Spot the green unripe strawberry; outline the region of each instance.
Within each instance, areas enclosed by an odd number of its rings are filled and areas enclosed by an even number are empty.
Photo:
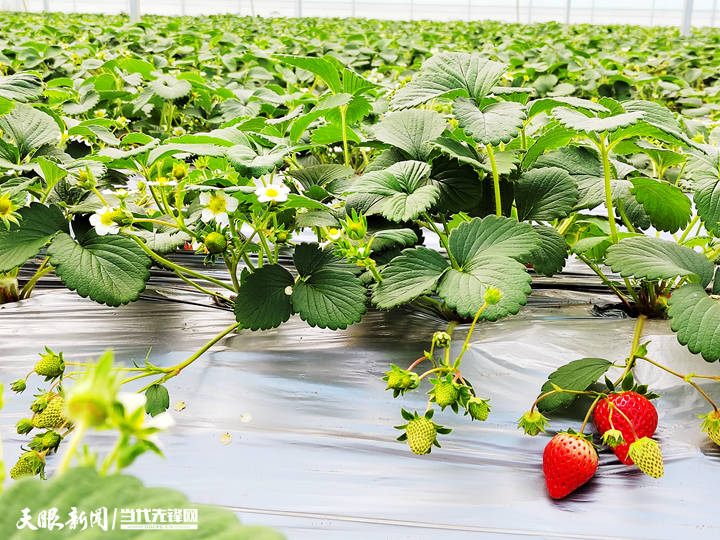
[[[31,419],[22,419],[18,421],[16,425],[17,433],[23,435],[21,434],[26,434],[30,432],[33,428],[33,423]]]
[[[486,290],[484,297],[484,301],[489,305],[494,305],[500,302],[502,295],[501,291],[498,288],[491,287]]]
[[[635,441],[629,446],[628,455],[639,469],[646,474],[654,478],[659,478],[663,476],[664,472],[664,467],[662,455],[658,444],[656,441],[647,437],[644,437]]]
[[[405,376],[402,370],[392,370],[387,373],[387,389],[399,389],[404,388],[403,384],[403,380]]]
[[[64,414],[65,401],[62,397],[58,396],[50,401],[45,409],[41,413],[37,414],[33,417],[32,424],[34,427],[41,428],[56,428],[62,426],[66,421]]]
[[[423,416],[414,419],[409,422],[406,427],[407,441],[411,449],[415,454],[422,455],[429,453],[437,434],[434,423],[429,419]]]
[[[134,216],[129,211],[121,209],[115,209],[111,214],[112,221],[116,224],[122,227],[126,227],[132,225],[134,221]]]
[[[34,371],[39,375],[44,376],[48,379],[56,378],[62,375],[65,368],[65,364],[61,354],[56,354],[47,348],[47,354],[41,355],[41,359],[34,365]]]
[[[488,400],[481,399],[476,397],[472,397],[474,398],[469,399],[466,406],[467,412],[473,420],[485,421],[488,417],[490,409],[488,402]]]
[[[173,164],[172,175],[175,180],[180,181],[184,179],[187,175],[188,169],[187,165],[183,162]]]
[[[701,430],[705,432],[714,443],[720,446],[720,411],[712,411],[706,415],[698,416],[704,420],[701,426]]]
[[[30,408],[34,413],[40,413],[46,408],[48,404],[48,400],[46,395],[42,395],[38,397],[31,403]]]
[[[388,371],[383,378],[388,384],[385,390],[393,390],[394,398],[403,393],[407,390],[411,390],[419,386],[419,377],[416,373],[402,369],[395,365],[391,365],[391,370]]]
[[[204,243],[209,253],[214,254],[219,254],[224,252],[227,248],[227,238],[222,234],[214,231],[207,234],[204,240]]]
[[[26,388],[26,384],[25,380],[21,379],[12,383],[11,388],[13,392],[19,393],[23,392]]]
[[[459,393],[455,384],[449,381],[441,381],[435,385],[434,394],[436,403],[443,409],[447,406],[453,405],[457,400]]]
[[[437,346],[441,348],[446,348],[450,346],[451,341],[451,337],[449,333],[442,331],[438,331],[433,335],[433,339]]]
[[[420,382],[419,377],[416,373],[412,372],[405,372],[402,378],[401,384],[401,388],[405,390],[412,390],[418,387]]]
[[[36,435],[35,435],[29,445],[31,449],[40,452],[44,450],[56,450],[62,439],[59,433],[50,430]]]
[[[21,455],[17,462],[10,471],[10,477],[15,480],[24,477],[38,475],[44,468],[44,462],[37,453],[32,450]]]

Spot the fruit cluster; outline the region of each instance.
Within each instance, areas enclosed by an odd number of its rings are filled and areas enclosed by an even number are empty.
[[[11,478],[15,479],[27,476],[39,475],[44,477],[45,459],[48,454],[55,453],[64,437],[72,431],[72,426],[66,417],[66,407],[65,400],[62,394],[62,380],[66,367],[62,353],[57,354],[46,347],[46,353],[41,355],[41,359],[36,363],[33,369],[24,379],[20,379],[12,383],[11,389],[19,394],[27,388],[27,379],[33,374],[44,377],[46,382],[52,382],[50,389],[41,391],[29,407],[33,414],[30,418],[24,418],[17,422],[16,427],[17,433],[23,435],[30,433],[34,429],[42,430],[34,435],[27,448],[10,471]]]

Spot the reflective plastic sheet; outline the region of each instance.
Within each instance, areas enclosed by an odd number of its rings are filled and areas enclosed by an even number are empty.
[[[166,459],[145,455],[129,470],[149,485],[179,488],[197,502],[221,504],[235,510],[245,523],[272,525],[292,539],[428,539],[498,537],[637,538],[719,538],[720,520],[716,507],[720,450],[700,432],[696,414],[709,412],[705,403],[692,387],[643,363],[636,370],[637,378],[663,396],[656,402],[661,420],[657,433],[665,458],[665,477],[657,481],[619,463],[611,451],[601,451],[599,471],[591,482],[560,502],[548,498],[541,469],[542,451],[551,434],[530,438],[516,428],[517,419],[530,405],[549,373],[569,360],[591,356],[620,361],[628,354],[635,321],[591,316],[593,294],[547,289],[535,291],[532,304],[515,317],[478,327],[462,368],[481,396],[491,398],[492,411],[487,422],[471,422],[448,411],[436,414],[436,421],[454,429],[429,456],[414,456],[405,443],[395,441],[401,408],[424,410],[426,395],[417,391],[394,400],[381,378],[391,362],[406,367],[426,349],[432,332],[446,327],[444,322],[408,311],[369,312],[362,323],[337,332],[309,327],[297,317],[275,330],[258,333],[244,332],[226,338],[168,384],[172,402],[185,401],[186,410],[172,413],[178,424],[162,437]],[[45,344],[76,362],[94,358],[111,347],[119,362],[143,361],[149,349],[151,363],[169,366],[184,359],[234,320],[231,312],[211,307],[203,297],[176,287],[155,275],[154,286],[141,301],[119,308],[104,307],[64,290],[42,290],[27,302],[0,306],[3,360],[0,366],[0,380],[6,383],[26,375]],[[649,321],[642,340],[652,340],[648,355],[683,372],[720,373],[720,369],[679,346],[666,321]],[[20,396],[7,392],[0,427],[8,466],[29,438],[16,435],[13,424],[27,415],[33,387]],[[91,446],[103,452],[113,443],[112,434],[100,433],[87,438]],[[553,418],[552,429],[579,428],[580,417],[567,413],[568,418]],[[459,326],[454,333],[454,347],[460,347],[468,326]],[[227,447],[219,439],[227,431],[233,440]],[[720,397],[711,384],[706,389]]]

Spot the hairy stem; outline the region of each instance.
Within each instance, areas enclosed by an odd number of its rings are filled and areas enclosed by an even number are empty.
[[[498,170],[492,145],[487,145],[486,149],[491,166],[493,182],[496,213],[497,216],[502,216],[502,207],[500,187]]]

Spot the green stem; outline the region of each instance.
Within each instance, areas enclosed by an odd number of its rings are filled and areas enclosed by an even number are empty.
[[[229,261],[227,258],[227,252],[223,256],[223,260],[230,275],[236,293],[239,291],[240,286],[239,282],[237,278],[237,258],[233,257],[233,261]]]
[[[175,223],[149,218],[133,218],[133,223],[150,223],[177,229],[182,229],[182,227]]]
[[[67,470],[69,466],[73,456],[76,452],[89,426],[84,422],[80,422],[76,425],[75,432],[65,453],[63,459],[57,469],[57,473],[60,474]]]
[[[341,117],[341,123],[343,146],[344,158],[344,162],[345,166],[350,166],[350,161],[348,147],[348,142],[346,130],[346,114],[348,105],[347,104],[340,107],[339,109]]]
[[[476,314],[468,331],[467,335],[460,353],[455,361],[455,368],[459,368],[462,358],[469,347],[469,342],[479,318],[482,313],[488,306],[487,302],[485,302],[479,309]]]
[[[678,243],[682,243],[684,242],[691,231],[691,230],[699,220],[701,216],[697,215],[696,215],[687,227],[683,233],[678,241]]]
[[[577,219],[577,215],[578,214],[574,213],[563,221],[561,225],[559,226],[557,230],[559,234],[563,235],[567,230],[575,221]]]
[[[608,151],[605,144],[605,140],[601,139],[599,146],[604,174],[605,203],[607,208],[609,224],[611,233],[611,239],[614,244],[619,241],[611,190],[611,171]]]
[[[199,284],[188,278],[181,273],[175,270],[176,275],[183,281],[207,295],[215,297],[232,304],[232,301],[228,298],[218,293],[212,291],[203,287]]]
[[[710,404],[717,413],[718,409],[717,406],[707,393],[696,383],[690,379],[694,376],[693,374],[683,375],[668,368],[644,356],[636,357],[642,359],[671,374],[682,379],[696,389]],[[703,378],[714,378],[714,376],[697,376]]]
[[[635,362],[636,355],[645,322],[647,318],[645,315],[640,315],[637,319],[635,326],[634,334],[630,352],[624,372],[615,383],[615,385],[619,384],[631,370]]]
[[[498,216],[502,216],[502,207],[500,187],[499,180],[499,175],[494,153],[493,147],[491,145],[487,145],[486,148],[491,166],[492,172],[494,191],[496,214]]]
[[[157,262],[177,272],[181,272],[202,280],[207,281],[231,291],[235,293],[235,289],[231,286],[221,281],[194,271],[176,264],[162,257],[154,252],[138,237],[131,235],[126,235],[136,241],[141,248],[153,259]]]
[[[440,231],[427,212],[424,212],[423,215],[430,229],[438,235],[439,239],[449,258],[451,263],[454,268],[459,269],[459,266],[455,259],[450,250],[448,241],[448,237]]]
[[[450,371],[453,369],[449,367],[444,365],[439,367],[431,369],[425,372],[419,376],[419,380],[421,380],[426,377],[433,373],[441,371]]]
[[[618,211],[623,222],[630,232],[634,234],[635,230],[627,216],[624,210],[624,205],[622,199],[618,199],[618,206],[617,204]]]
[[[577,256],[581,260],[602,279],[603,283],[607,285],[630,310],[631,307],[628,301],[618,288],[607,278],[599,267],[583,255],[578,253]]]
[[[585,416],[582,424],[580,430],[580,434],[582,434],[587,424],[594,409],[601,398],[603,394],[598,394],[588,410]]]
[[[215,344],[229,334],[241,326],[239,322],[235,322],[208,342],[185,361],[170,368],[167,368],[163,370],[166,374],[155,381],[147,385],[139,390],[138,393],[144,392],[151,386],[162,383],[179,374],[184,369],[191,364]]]
[[[29,297],[36,283],[45,275],[55,269],[51,264],[46,267],[49,261],[49,255],[43,261],[29,281],[23,286],[19,294],[19,299],[24,299]]]
[[[121,435],[123,436],[119,437],[112,451],[106,458],[103,463],[102,467],[99,472],[100,476],[105,476],[109,471],[110,467],[117,456],[122,446],[126,443],[128,439],[126,435]]]
[[[371,264],[370,264],[366,267],[369,269],[377,283],[382,283],[383,279],[380,274],[377,270],[375,261],[371,259]]]
[[[260,239],[264,251],[267,257],[269,265],[270,264],[272,264],[276,261],[273,261],[272,256],[272,252],[265,236],[262,232],[258,232],[258,235]]]

